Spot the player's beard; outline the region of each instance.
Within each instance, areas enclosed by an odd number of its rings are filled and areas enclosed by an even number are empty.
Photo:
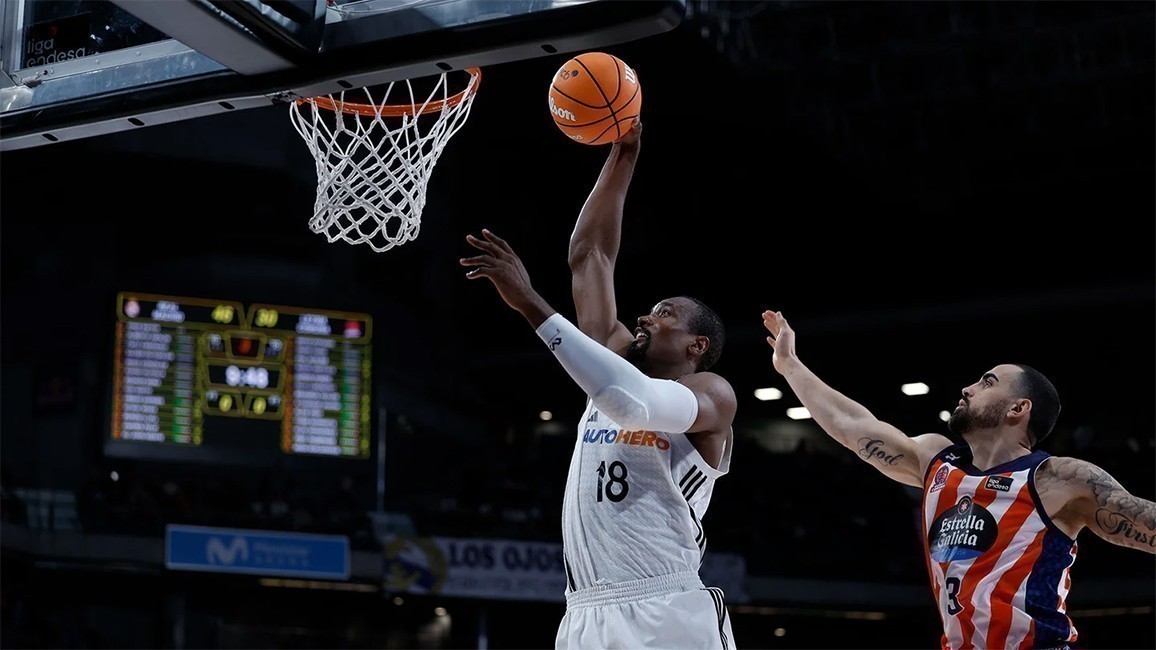
[[[962,409],[958,409],[951,414],[948,423],[948,428],[950,432],[958,436],[963,436],[976,430],[994,428],[1002,422],[1007,405],[1006,403],[991,404],[981,411],[972,411],[967,403]]]
[[[626,351],[625,358],[634,365],[639,366],[645,361],[649,347],[650,347],[651,339],[648,335],[641,344],[636,338],[631,342]]]

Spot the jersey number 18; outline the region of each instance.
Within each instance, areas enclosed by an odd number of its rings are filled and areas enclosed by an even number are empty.
[[[617,503],[621,501],[628,495],[629,485],[626,480],[628,473],[626,465],[620,461],[613,461],[607,469],[606,461],[602,461],[597,469],[598,481],[597,501],[602,503],[604,494],[609,501]]]

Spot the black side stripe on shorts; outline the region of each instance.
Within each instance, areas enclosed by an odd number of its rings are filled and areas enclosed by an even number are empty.
[[[702,527],[693,508],[688,502],[688,509],[693,523],[697,531],[695,540],[701,551],[704,541],[704,532]]]
[[[725,607],[724,595],[721,589],[716,587],[709,587],[705,589],[710,595],[715,604],[716,614],[718,620],[719,632],[723,650],[728,650],[729,646],[729,642],[726,635],[724,624],[726,619],[727,611]]]
[[[568,562],[563,555],[563,561],[566,573],[568,586],[571,592],[576,590],[575,581],[570,567]]]

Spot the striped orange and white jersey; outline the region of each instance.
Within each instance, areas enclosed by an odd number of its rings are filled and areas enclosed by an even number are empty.
[[[1066,614],[1065,599],[1070,587],[1069,571],[1076,557],[1077,543],[1056,527],[1042,507],[1034,482],[1037,468],[1050,455],[1038,451],[982,472],[973,466],[969,447],[957,444],[942,451],[931,462],[924,477],[922,514],[925,549],[931,581],[944,627],[942,648],[956,650],[995,648],[1062,648],[1077,639],[1077,631]]]

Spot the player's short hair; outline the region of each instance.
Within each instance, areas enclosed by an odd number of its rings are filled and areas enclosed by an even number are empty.
[[[1031,400],[1032,407],[1027,429],[1033,448],[1041,442],[1051,433],[1058,418],[1061,408],[1058,391],[1049,379],[1037,370],[1026,364],[1013,364],[1021,369],[1022,373],[1017,380],[1017,387],[1024,397]]]
[[[696,371],[706,371],[715,365],[721,355],[725,342],[725,329],[721,319],[715,311],[698,299],[688,296],[682,297],[690,301],[697,307],[689,317],[687,324],[688,330],[694,335],[708,337],[709,345],[699,359]]]

